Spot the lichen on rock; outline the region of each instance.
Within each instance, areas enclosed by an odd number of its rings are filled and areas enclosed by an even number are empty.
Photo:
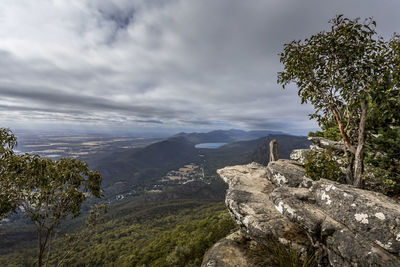
[[[298,161],[288,160],[279,160],[271,162],[266,167],[255,163],[246,165],[226,167],[218,170],[218,174],[228,183],[229,187],[226,196],[226,204],[232,216],[243,231],[256,240],[261,242],[272,237],[287,245],[294,246],[305,251],[312,249],[318,252],[318,261],[321,266],[329,265],[334,266],[393,266],[400,265],[400,204],[396,201],[379,193],[358,189],[351,186],[324,179],[313,181],[306,176],[303,168],[297,157],[292,157]]]

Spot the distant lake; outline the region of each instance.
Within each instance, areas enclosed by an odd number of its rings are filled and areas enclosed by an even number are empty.
[[[216,149],[228,143],[203,143],[195,145],[196,148],[201,148],[212,149]]]

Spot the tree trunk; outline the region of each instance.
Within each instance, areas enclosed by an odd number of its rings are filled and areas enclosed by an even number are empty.
[[[361,114],[359,126],[358,141],[358,142],[355,154],[354,167],[354,172],[353,179],[354,177],[353,185],[357,187],[361,187],[362,181],[362,176],[364,167],[363,165],[364,161],[364,157],[365,135],[365,131],[367,115],[367,99],[363,99],[361,103]]]
[[[38,261],[38,266],[41,267],[43,263],[42,262],[43,257],[42,240],[42,230],[40,226],[38,229],[38,244],[39,248]]]
[[[342,120],[338,110],[337,109],[334,104],[331,103],[330,105],[332,112],[333,112],[338,125],[339,130],[346,147],[351,153],[355,154],[356,150],[353,145],[352,145],[349,137],[346,132],[344,127],[343,126]]]
[[[47,257],[45,267],[47,267],[49,262],[51,251],[52,236],[52,232],[50,232],[49,244],[48,245]]]
[[[46,234],[46,237],[43,241],[43,231],[41,226],[40,229],[38,232],[39,251],[38,258],[38,267],[42,267],[43,265],[43,261],[45,254],[48,237],[48,234]]]
[[[354,158],[352,154],[350,155],[349,156],[349,166],[347,167],[346,174],[346,183],[349,184],[353,184],[354,178],[353,179],[354,163]]]
[[[38,266],[41,267],[43,266],[43,261],[44,249],[41,245],[39,249],[38,262]]]

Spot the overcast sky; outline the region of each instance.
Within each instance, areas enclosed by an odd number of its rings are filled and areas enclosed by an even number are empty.
[[[276,82],[277,73],[281,68],[278,53],[282,51],[283,44],[295,39],[302,39],[329,27],[328,20],[339,13],[352,18],[373,16],[376,20],[378,32],[387,39],[400,28],[400,0],[358,0],[325,0],[170,0],[0,0],[0,127],[33,128],[60,128],[163,130],[196,130],[237,128],[283,130],[287,132],[305,134],[317,125],[306,116],[313,111],[310,106],[301,105],[295,86],[283,90]]]

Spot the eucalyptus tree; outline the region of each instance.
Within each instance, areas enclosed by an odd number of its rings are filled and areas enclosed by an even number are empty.
[[[370,18],[362,22],[358,19],[349,19],[339,15],[330,21],[331,27],[329,31],[323,31],[304,40],[296,40],[284,45],[284,50],[281,54],[280,60],[284,65],[284,70],[278,73],[278,82],[284,87],[293,81],[297,86],[302,103],[310,103],[315,107],[315,111],[310,118],[316,118],[321,128],[334,120],[338,128],[342,139],[347,149],[354,156],[354,165],[351,169],[353,183],[357,188],[361,186],[364,167],[364,153],[366,141],[368,115],[377,99],[385,97],[388,90],[398,90],[397,84],[399,69],[399,35],[394,35],[392,39],[387,41],[377,35],[375,29],[377,23]]]
[[[24,213],[35,224],[37,233],[39,250],[38,255],[38,267],[43,265],[45,253],[50,253],[50,247],[52,234],[61,221],[68,216],[74,217],[79,215],[82,203],[90,196],[101,197],[101,182],[102,178],[98,171],[89,171],[87,163],[74,159],[65,158],[55,161],[35,155],[26,154],[22,155],[16,155],[12,152],[12,148],[16,145],[16,140],[12,132],[6,129],[1,129],[0,141],[1,147],[0,166],[1,170],[0,181],[0,216],[5,216],[9,213],[18,209]]]
[[[0,220],[4,218],[8,214],[17,208],[17,199],[18,193],[16,185],[17,181],[11,178],[10,167],[14,165],[13,162],[15,160],[14,155],[13,148],[17,145],[17,141],[15,137],[12,133],[10,129],[4,128],[0,128]]]

